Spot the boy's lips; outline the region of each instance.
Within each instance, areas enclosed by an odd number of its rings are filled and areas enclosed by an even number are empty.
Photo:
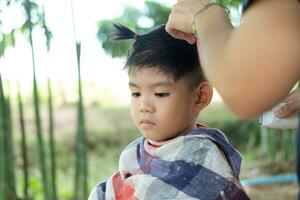
[[[156,125],[156,123],[151,120],[145,119],[144,119],[140,121],[140,124],[142,128],[150,128]]]

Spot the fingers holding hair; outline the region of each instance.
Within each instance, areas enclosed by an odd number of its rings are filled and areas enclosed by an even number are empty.
[[[196,38],[193,34],[192,31],[192,27],[191,25],[193,16],[192,11],[190,8],[191,5],[186,2],[188,0],[179,0],[177,1],[179,2],[174,5],[173,4],[172,10],[167,23],[166,26],[166,31],[175,38],[177,39],[186,40],[188,43],[193,44],[196,42]]]

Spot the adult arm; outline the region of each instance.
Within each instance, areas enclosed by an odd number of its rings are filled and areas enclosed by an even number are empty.
[[[235,114],[242,119],[254,117],[271,107],[286,96],[299,78],[300,76],[300,3],[296,0],[261,0],[254,2],[244,15],[242,22],[238,28],[234,28],[231,24],[227,14],[224,9],[218,6],[211,6],[197,17],[195,22],[195,26],[197,33],[199,54],[202,66],[207,77],[216,88],[220,94],[224,101]],[[207,1],[181,0],[174,5],[166,28],[169,33],[175,37],[181,39],[186,39],[188,42],[193,43],[192,27],[191,24],[193,16]]]

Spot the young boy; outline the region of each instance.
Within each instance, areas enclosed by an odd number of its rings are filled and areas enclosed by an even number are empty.
[[[144,35],[138,35],[122,25],[115,25],[115,31],[112,36],[113,40],[136,39],[128,55],[125,67],[128,71],[131,94],[131,116],[136,126],[143,136],[134,141],[125,148],[119,159],[119,169],[110,179],[94,187],[90,195],[89,200],[115,199],[119,200],[132,199],[158,200],[171,199],[193,199],[212,200],[216,199],[237,200],[249,199],[243,189],[239,181],[241,158],[240,154],[231,146],[223,133],[216,129],[212,129],[196,123],[199,112],[210,103],[212,96],[212,88],[203,75],[198,58],[196,45],[190,45],[183,41],[174,39],[166,32],[164,25]]]

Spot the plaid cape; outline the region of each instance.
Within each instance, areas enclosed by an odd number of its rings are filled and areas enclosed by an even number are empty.
[[[225,135],[220,131],[216,129],[206,128],[201,127],[193,130],[187,134],[173,139],[162,144],[152,144],[143,137],[137,139],[127,146],[121,154],[119,161],[119,170],[108,180],[95,186],[91,192],[88,200],[129,200],[139,200],[190,199],[213,200],[217,199],[236,200],[245,200],[249,199],[239,181],[240,166],[242,158],[239,152],[230,145]]]

